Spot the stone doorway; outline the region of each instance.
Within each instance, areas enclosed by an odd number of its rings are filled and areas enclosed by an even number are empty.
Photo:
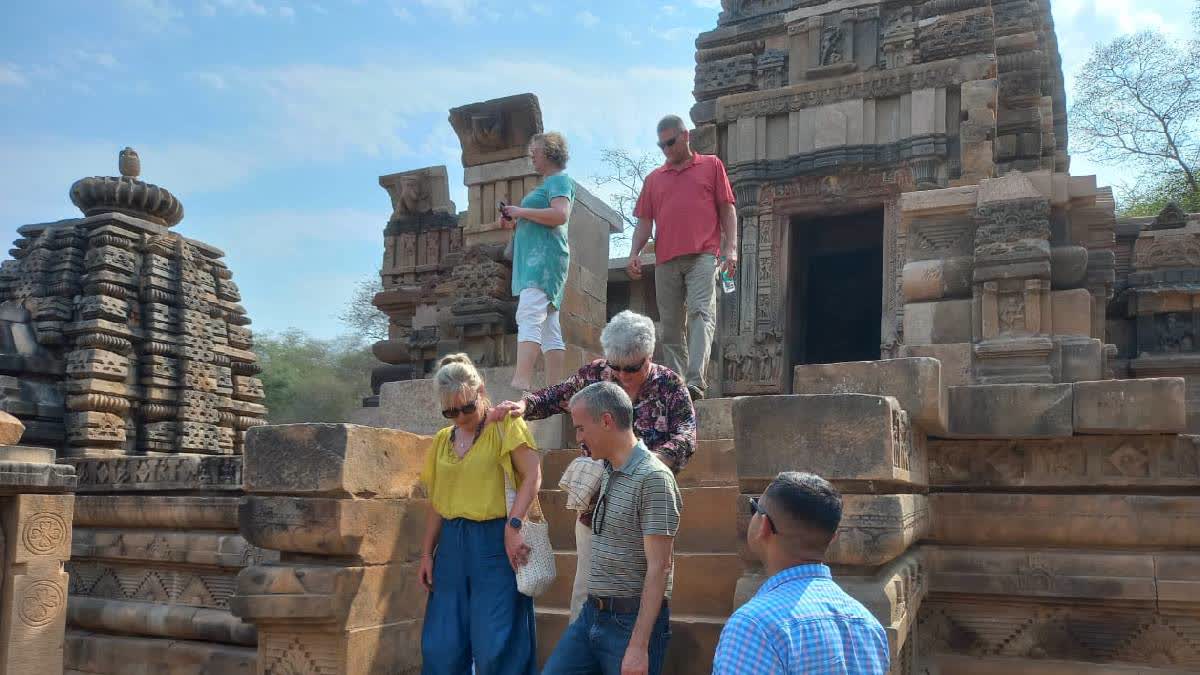
[[[880,359],[882,303],[883,290],[884,222],[883,208],[851,214],[812,218],[793,217],[790,256],[793,274],[790,285],[788,316],[788,346],[792,365]]]

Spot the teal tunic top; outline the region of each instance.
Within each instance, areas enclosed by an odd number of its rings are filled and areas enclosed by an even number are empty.
[[[567,223],[557,227],[549,227],[524,219],[518,219],[513,240],[513,257],[512,294],[517,297],[526,288],[538,288],[546,294],[555,308],[560,308],[568,272],[569,256]],[[575,196],[574,180],[562,172],[545,178],[540,185],[525,196],[519,205],[524,208],[539,209],[549,208],[554,198],[565,197],[573,203]]]

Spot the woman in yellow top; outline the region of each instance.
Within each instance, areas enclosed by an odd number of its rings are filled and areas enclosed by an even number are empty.
[[[435,377],[445,417],[454,423],[437,433],[421,476],[430,498],[419,580],[429,592],[422,637],[423,674],[430,675],[467,675],[473,671],[478,675],[536,675],[535,620],[532,599],[517,592],[515,569],[527,562],[529,550],[522,539],[521,526],[541,483],[540,460],[525,421],[511,416],[499,422],[487,423],[489,403],[482,379],[467,355],[455,354],[442,359]],[[518,488],[510,510],[506,505],[505,478]]]

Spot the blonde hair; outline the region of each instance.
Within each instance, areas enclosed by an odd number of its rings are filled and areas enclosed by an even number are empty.
[[[449,406],[453,401],[455,397],[465,392],[478,391],[483,388],[484,382],[477,369],[468,355],[464,353],[455,353],[443,357],[439,362],[439,366],[434,378],[437,385],[440,399],[443,404]],[[485,393],[481,393],[479,397],[484,408],[490,406],[490,402]]]
[[[569,154],[566,139],[560,132],[553,132],[540,133],[536,134],[531,138],[530,145],[537,143],[541,144],[545,158],[560,168],[566,168],[569,158]]]

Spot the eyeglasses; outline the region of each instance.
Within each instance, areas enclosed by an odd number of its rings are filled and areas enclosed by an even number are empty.
[[[750,498],[749,503],[749,507],[752,518],[754,515],[761,514],[765,518],[772,531],[779,535],[779,532],[771,517],[761,506],[758,498]]]
[[[607,493],[608,481],[604,481],[603,487],[601,491],[592,515],[592,529],[593,535],[597,535],[601,534],[607,510]]]
[[[639,372],[644,366],[647,360],[645,357],[637,365],[629,366],[620,366],[616,365],[611,362],[607,362],[607,368],[615,372],[619,371],[628,374],[633,374]]]
[[[442,415],[448,419],[454,419],[458,417],[460,413],[469,415],[475,413],[478,407],[478,399],[475,400],[460,407],[455,407],[444,409],[442,411]]]
[[[666,141],[661,141],[656,144],[661,149],[665,149],[671,147],[676,143],[679,138],[680,134],[676,134],[675,136],[670,139]]]

